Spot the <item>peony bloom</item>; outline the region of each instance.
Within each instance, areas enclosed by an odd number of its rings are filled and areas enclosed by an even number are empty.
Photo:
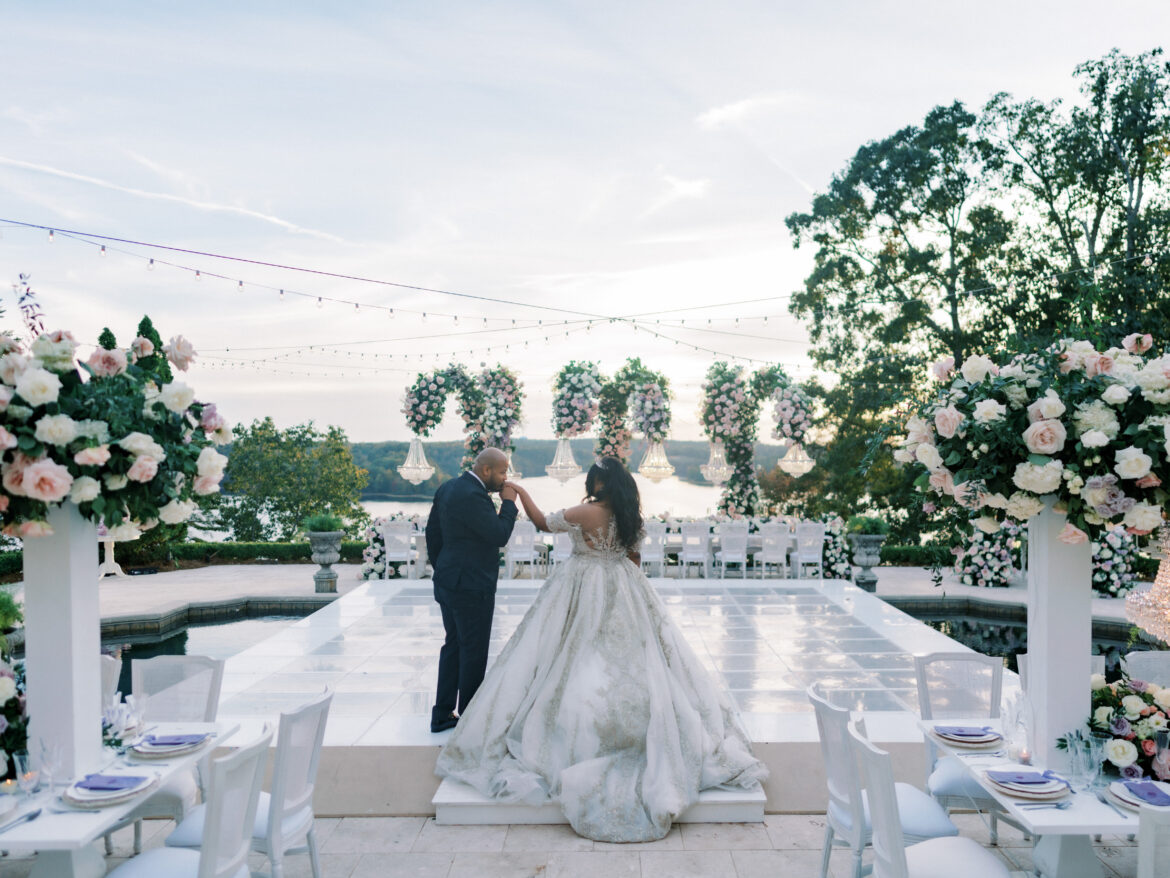
[[[99,466],[105,464],[110,458],[111,454],[108,445],[102,445],[85,448],[75,453],[74,458],[75,463],[82,466]]]
[[[1010,517],[1018,521],[1026,521],[1044,509],[1044,503],[1032,495],[1018,491],[1009,496],[1005,511]]]
[[[171,338],[163,349],[171,363],[181,371],[186,371],[196,354],[192,345],[180,335]]]
[[[980,423],[991,423],[1001,420],[1005,415],[1007,411],[1007,406],[995,400],[980,400],[975,405],[972,417],[976,421]]]
[[[995,518],[988,516],[981,516],[973,520],[973,523],[978,529],[987,534],[992,534],[997,533],[1000,529],[1000,524]]]
[[[28,465],[22,474],[21,487],[27,496],[48,503],[60,502],[67,496],[74,480],[65,467],[47,458],[41,458]]]
[[[1162,689],[1153,696],[1155,704],[1163,710],[1170,711],[1170,686]]]
[[[60,414],[51,416],[44,416],[37,423],[34,434],[36,439],[45,444],[63,446],[74,440],[77,435],[77,424],[69,415]]]
[[[1071,522],[1067,522],[1058,536],[1059,541],[1066,544],[1073,545],[1082,544],[1088,542],[1088,535],[1082,530],[1073,525]]]
[[[936,361],[931,367],[931,371],[934,377],[940,381],[946,381],[954,374],[955,359],[952,355]]]
[[[955,492],[955,487],[952,473],[945,467],[940,466],[939,468],[930,472],[929,479],[929,483],[931,487],[936,493],[940,494],[953,496]]]
[[[945,438],[952,438],[956,433],[963,420],[963,416],[952,404],[936,411],[934,416],[935,428],[939,434]]]
[[[22,522],[19,526],[18,533],[21,538],[33,538],[53,535],[54,531],[47,521],[37,520]]]
[[[129,480],[146,483],[153,479],[157,473],[158,469],[158,461],[148,455],[143,455],[136,458],[132,464],[126,475]]]
[[[187,385],[176,381],[166,385],[161,389],[159,399],[168,410],[178,413],[184,413],[194,400],[194,390]]]
[[[1144,334],[1134,333],[1127,336],[1123,341],[1123,346],[1126,351],[1137,354],[1144,353],[1152,348],[1153,342],[1152,335],[1148,333]]]
[[[1142,451],[1134,446],[1116,451],[1114,471],[1123,479],[1139,479],[1149,474],[1152,466],[1152,459]]]
[[[981,355],[974,355],[965,360],[960,370],[964,379],[971,383],[977,383],[981,381],[989,374],[998,374],[999,370],[989,358]]]
[[[1029,451],[1036,454],[1049,455],[1054,455],[1063,449],[1067,436],[1065,428],[1062,422],[1058,420],[1044,419],[1033,423],[1023,432],[1023,438]]]
[[[104,377],[111,377],[120,374],[127,369],[127,358],[125,352],[121,350],[107,350],[103,348],[97,348],[87,360],[87,364],[95,376]]]
[[[12,352],[0,357],[0,380],[6,384],[14,386],[31,362],[29,357],[19,353]]]
[[[143,336],[137,336],[131,344],[131,351],[135,359],[139,359],[153,355],[155,352],[155,346],[151,340]]]
[[[15,389],[17,395],[33,406],[37,406],[55,402],[58,398],[59,392],[62,386],[59,378],[47,370],[39,368],[28,368],[17,379]]]
[[[1013,477],[1013,483],[1021,489],[1039,495],[1049,494],[1057,490],[1061,484],[1063,472],[1063,463],[1055,460],[1041,466],[1027,462],[1017,464]]]
[[[1081,435],[1080,442],[1084,448],[1090,448],[1103,447],[1109,444],[1110,438],[1103,432],[1099,430],[1090,430]]]
[[[70,501],[76,504],[92,501],[100,495],[101,489],[101,485],[96,478],[88,476],[81,476],[74,480],[69,496]]]

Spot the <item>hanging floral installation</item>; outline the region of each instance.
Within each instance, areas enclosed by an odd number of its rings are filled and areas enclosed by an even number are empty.
[[[591,430],[599,412],[602,385],[600,372],[596,363],[584,361],[571,361],[562,368],[555,378],[552,426],[557,439],[567,439],[581,436]]]
[[[668,398],[662,387],[657,383],[647,383],[637,386],[630,394],[627,401],[629,418],[634,430],[643,434],[648,442],[661,442],[665,440],[669,430],[671,415]]]
[[[776,426],[771,436],[775,439],[795,443],[801,443],[811,423],[811,401],[806,393],[796,385],[782,385],[776,389],[772,396]]]
[[[643,394],[652,393],[667,425],[670,419],[669,398],[669,383],[666,377],[645,367],[639,358],[630,358],[609,381],[603,380],[599,398],[597,455],[618,457],[623,463],[628,463],[632,434],[629,416],[631,397],[637,390]],[[655,393],[648,390],[648,385],[656,385],[658,389]]]

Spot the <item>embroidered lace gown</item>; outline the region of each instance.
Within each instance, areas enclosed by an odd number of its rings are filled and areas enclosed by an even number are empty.
[[[569,524],[559,511],[546,518],[551,530],[571,533],[573,554],[549,576],[517,630],[499,655],[439,756],[435,773],[467,783],[487,796],[536,805],[555,800],[578,835],[596,840],[616,842],[648,841],[666,836],[674,819],[696,801],[700,790],[718,787],[756,788],[768,771],[752,754],[745,730],[729,696],[716,684],[683,637],[648,580],[616,544],[615,526],[587,541],[579,525]]]

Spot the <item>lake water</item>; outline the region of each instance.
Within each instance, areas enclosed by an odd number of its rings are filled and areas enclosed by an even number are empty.
[[[678,517],[693,517],[709,515],[715,512],[722,489],[712,485],[697,485],[684,482],[674,476],[656,483],[634,473],[641,496],[643,514],[648,516],[666,513]],[[585,493],[585,475],[584,473],[564,483],[546,476],[523,477],[519,480],[543,512],[554,511],[580,503]],[[396,512],[424,516],[429,514],[431,504],[427,502],[393,501],[366,501],[361,504],[374,517],[385,516]]]

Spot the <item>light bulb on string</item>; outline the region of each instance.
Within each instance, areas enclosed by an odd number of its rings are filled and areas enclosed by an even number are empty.
[[[194,275],[196,281],[201,280],[201,274],[200,270],[195,270],[195,274]]]
[[[421,316],[422,322],[426,322],[427,320],[427,316],[426,312],[423,312]]]
[[[153,258],[148,260],[147,271],[153,271],[155,266],[155,262]]]
[[[285,293],[283,289],[279,289],[279,299],[282,301],[286,300],[285,299]]]
[[[104,257],[106,254],[106,247],[104,244],[100,246],[99,255]]]
[[[355,302],[354,304],[355,312],[360,312],[360,307],[359,303]]]
[[[48,232],[48,240],[51,244],[54,240],[54,232],[51,228]]]
[[[321,297],[317,297],[317,306],[319,309],[323,307],[323,301]]]
[[[244,288],[244,284],[242,280],[238,281],[237,289],[239,292],[243,292]]]

